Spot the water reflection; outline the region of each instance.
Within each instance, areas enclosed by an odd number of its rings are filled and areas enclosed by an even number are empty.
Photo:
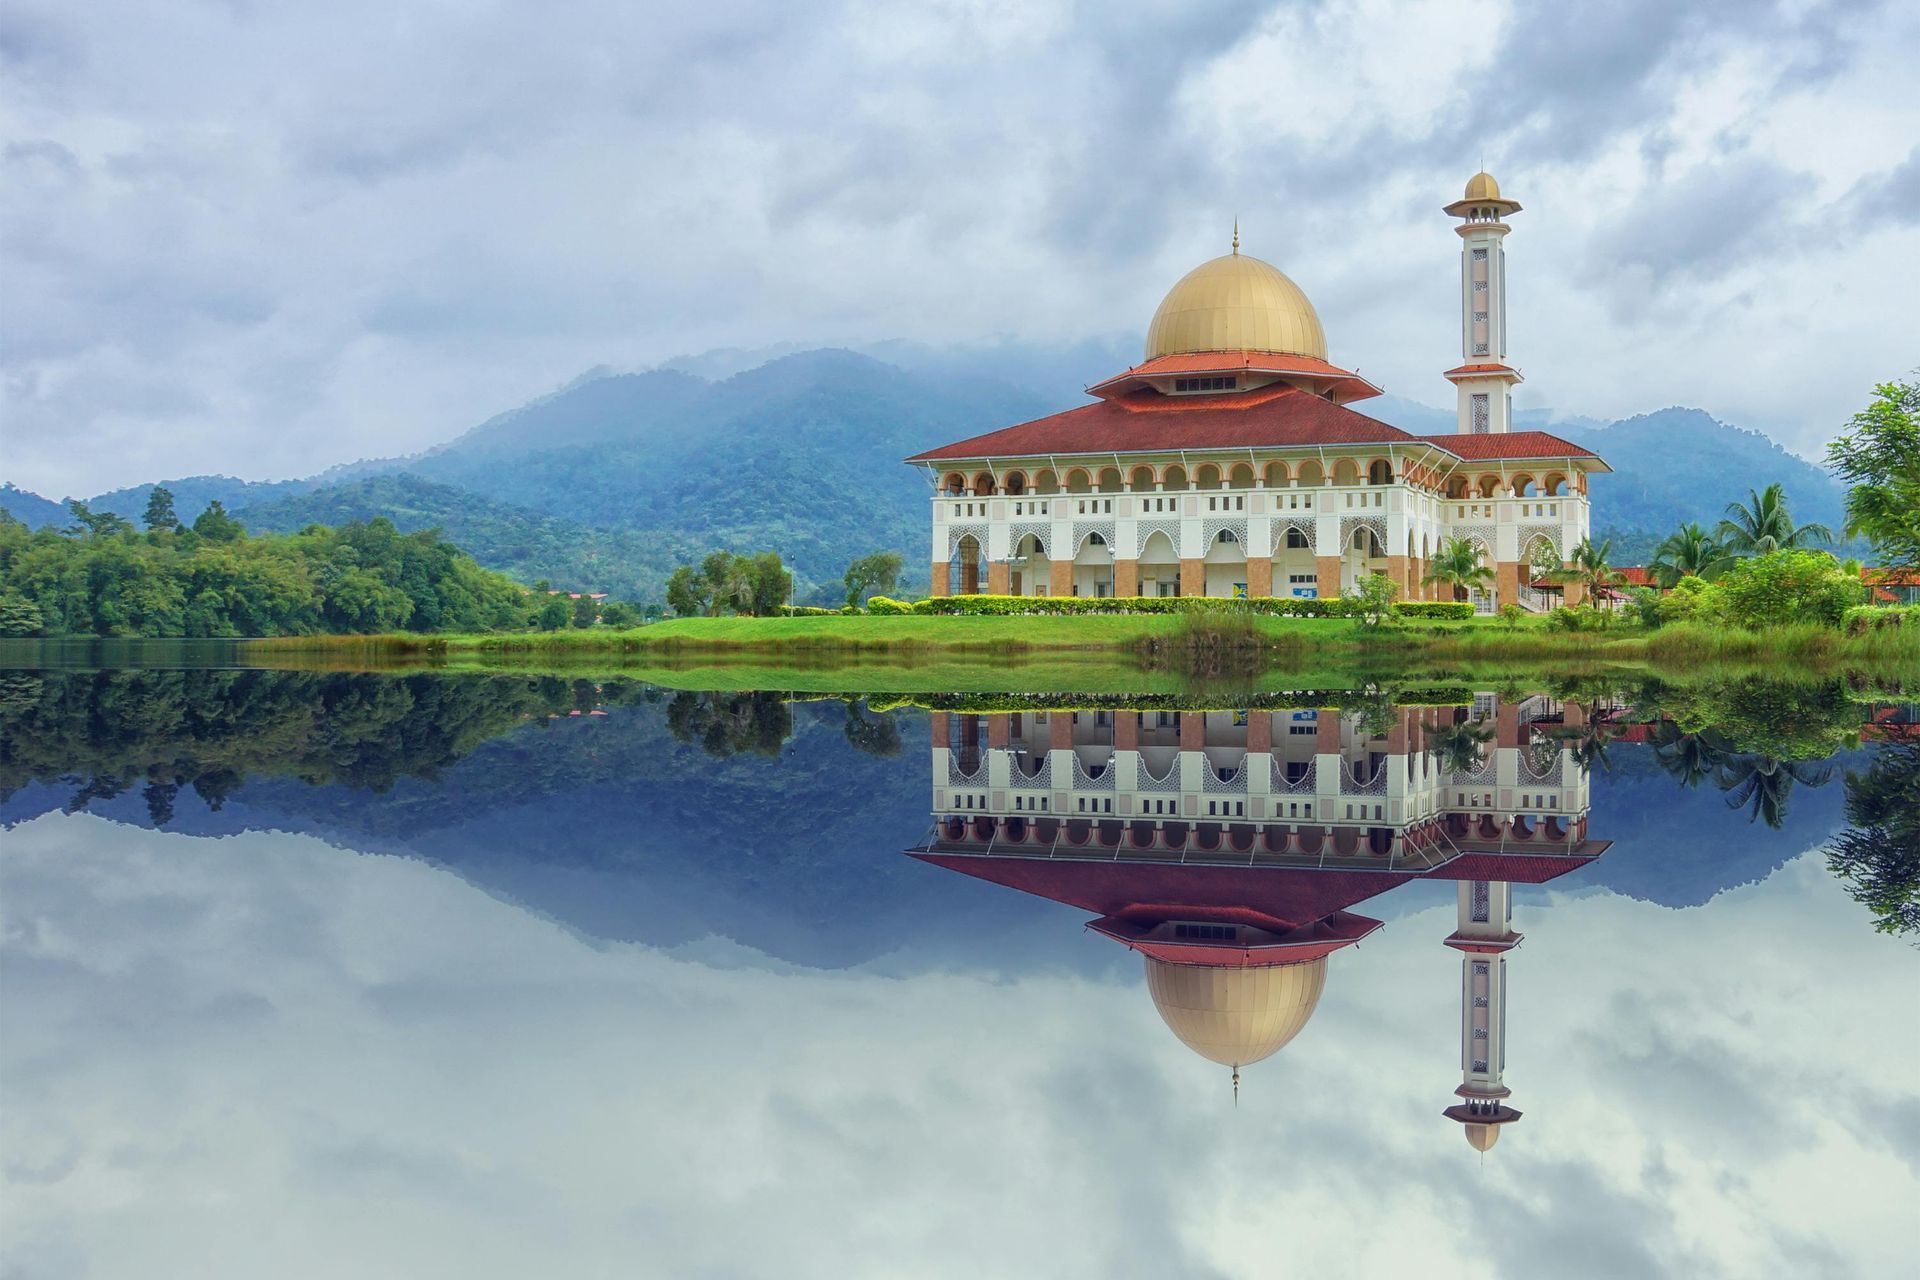
[[[913,856],[945,868],[1096,913],[1089,929],[1142,955],[1148,994],[1170,1032],[1197,1055],[1228,1068],[1237,1098],[1242,1069],[1276,1054],[1305,1029],[1325,989],[1330,958],[1382,927],[1382,921],[1348,910],[1414,879],[1456,882],[1457,924],[1444,944],[1461,952],[1461,1101],[1444,1111],[1482,1152],[1520,1115],[1505,1084],[1506,958],[1522,938],[1512,927],[1512,886],[1545,884],[1602,856],[1609,842],[1588,837],[1590,755],[1580,745],[1596,739],[1588,709],[1542,697],[1503,699],[1489,693],[1460,708],[1182,712],[1070,711],[932,717],[933,832]]]

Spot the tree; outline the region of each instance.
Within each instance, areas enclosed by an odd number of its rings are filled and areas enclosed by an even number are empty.
[[[606,601],[601,610],[601,621],[607,626],[617,628],[631,628],[640,624],[642,615],[640,609],[631,603],[620,601]]]
[[[243,538],[246,532],[244,526],[227,513],[222,502],[214,498],[195,520],[192,528],[197,535],[212,542],[234,542]]]
[[[858,607],[868,594],[891,595],[897,588],[899,576],[903,566],[903,558],[898,552],[876,552],[854,560],[846,572],[844,580],[847,591],[846,602],[849,607]]]
[[[32,601],[18,595],[9,593],[0,596],[0,637],[25,637],[38,635],[43,631],[45,624],[41,609]]]
[[[1493,726],[1463,721],[1429,733],[1426,740],[1426,750],[1439,768],[1451,774],[1472,774],[1482,766],[1485,746],[1496,734]]]
[[[1818,523],[1794,525],[1782,485],[1776,482],[1758,492],[1750,491],[1750,503],[1733,502],[1728,505],[1726,518],[1721,521],[1717,533],[1727,551],[1737,555],[1761,555],[1776,551],[1830,544],[1833,540],[1831,530]]]
[[[566,628],[572,614],[567,601],[563,596],[553,595],[548,598],[535,615],[534,620],[535,626],[542,631],[556,631]]]
[[[752,616],[771,616],[791,599],[793,581],[792,574],[786,570],[778,553],[769,550],[749,559],[742,558],[742,573],[747,584],[746,609]]]
[[[592,600],[589,594],[582,592],[572,603],[572,614],[571,621],[574,628],[583,629],[592,627],[597,619],[597,611],[596,602]]]
[[[1882,745],[1871,767],[1863,773],[1847,770],[1845,809],[1850,828],[1836,836],[1826,850],[1829,870],[1845,884],[1851,896],[1875,914],[1875,929],[1887,933],[1920,933],[1920,805],[1913,800],[1920,792],[1920,744],[1895,742]]]
[[[1486,586],[1494,581],[1494,571],[1483,562],[1478,544],[1468,538],[1454,537],[1446,540],[1432,560],[1430,571],[1421,578],[1424,585],[1443,584],[1452,588],[1455,600],[1466,600],[1472,588]]]
[[[1709,532],[1695,521],[1683,525],[1659,545],[1650,567],[1661,586],[1670,589],[1683,577],[1698,577],[1708,581],[1714,580],[1734,560]]]
[[[1621,581],[1621,576],[1610,566],[1611,539],[1605,539],[1596,545],[1589,536],[1573,548],[1566,572],[1572,580],[1586,585],[1589,607],[1598,608],[1599,591],[1604,587],[1610,587]]]
[[[1712,590],[1715,612],[1732,625],[1755,630],[1803,621],[1838,626],[1848,608],[1863,602],[1867,592],[1857,573],[1848,573],[1829,553],[1816,551],[1779,551],[1739,560]]]
[[[173,493],[163,486],[156,485],[150,493],[142,520],[150,531],[179,529],[181,523],[176,514]]]
[[[667,604],[676,614],[685,617],[706,615],[712,600],[712,588],[705,574],[691,566],[682,565],[668,579],[665,590]]]
[[[1849,429],[1829,445],[1828,460],[1835,473],[1850,486],[1846,502],[1848,536],[1863,535],[1872,540],[1881,564],[1892,569],[1920,570],[1920,383],[1888,383],[1877,386],[1873,403],[1850,419]]]
[[[1362,623],[1368,627],[1377,627],[1385,620],[1399,594],[1400,586],[1385,574],[1371,573],[1359,578],[1350,596],[1358,603]]]
[[[724,611],[736,613],[746,612],[751,589],[747,561],[728,551],[723,550],[710,553],[702,562],[701,572],[708,585],[708,598],[706,612],[710,615],[716,615]]]
[[[72,532],[81,532],[93,537],[107,537],[133,532],[133,526],[123,518],[111,512],[93,512],[87,503],[77,499],[70,499],[67,506],[77,523]]]

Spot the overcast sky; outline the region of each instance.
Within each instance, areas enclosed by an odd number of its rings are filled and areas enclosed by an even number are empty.
[[[1459,956],[1439,944],[1456,922],[1451,900],[1403,916],[1331,963],[1324,995],[1301,1036],[1245,1075],[1237,1110],[1224,1075],[1166,1032],[1130,956],[1099,978],[1039,963],[1004,973],[991,930],[957,969],[821,972],[738,952],[728,964],[581,937],[415,859],[355,853],[303,835],[253,832],[213,841],[52,814],[8,832],[5,1160],[8,1214],[0,1267],[20,1276],[960,1276],[1238,1276],[1603,1277],[1892,1276],[1910,1263],[1916,1105],[1911,951],[1881,935],[1813,853],[1700,909],[1676,911],[1599,892],[1523,904],[1510,972],[1508,1082],[1525,1117],[1482,1161],[1441,1114],[1459,1080]],[[1062,908],[1061,947],[1110,948]]]
[[[1509,241],[1513,360],[1528,374],[1521,401],[1605,418],[1689,403],[1812,454],[1878,382],[1920,366],[1920,103],[1911,89],[1920,7],[1909,3],[1302,4],[830,3],[540,5],[479,0],[306,4],[11,0],[0,20],[0,385],[5,477],[53,496],[208,470],[268,479],[428,446],[601,362],[632,367],[701,348],[778,342],[1061,340],[1142,329],[1161,293],[1188,267],[1223,250],[1236,212],[1246,249],[1294,275],[1322,312],[1334,359],[1413,399],[1451,403],[1439,371],[1457,362],[1456,240],[1440,210],[1482,160],[1524,205]]]

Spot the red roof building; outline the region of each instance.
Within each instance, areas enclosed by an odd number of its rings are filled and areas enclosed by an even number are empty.
[[[1466,197],[1445,207],[1461,220],[1462,362],[1444,373],[1457,391],[1456,431],[1416,435],[1352,408],[1381,390],[1359,372],[1331,361],[1322,322],[1301,288],[1279,269],[1238,250],[1203,263],[1172,286],[1151,321],[1142,361],[1089,387],[1091,403],[925,450],[908,459],[932,481],[932,586],[935,594],[1325,596],[1349,592],[1368,574],[1385,574],[1408,599],[1452,598],[1451,589],[1425,581],[1429,564],[1450,539],[1465,538],[1494,572],[1494,583],[1473,598],[1488,613],[1509,600],[1539,608],[1539,593],[1524,591],[1531,564],[1548,548],[1562,555],[1588,533],[1590,476],[1610,470],[1591,449],[1546,431],[1514,429],[1509,393],[1522,376],[1506,360],[1505,218],[1520,208],[1511,200]]]

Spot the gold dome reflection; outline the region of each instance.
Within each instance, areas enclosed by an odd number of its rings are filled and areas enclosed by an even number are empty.
[[[1266,1059],[1290,1042],[1307,1024],[1324,988],[1327,961],[1325,956],[1300,964],[1251,967],[1219,967],[1170,963],[1147,955],[1145,965],[1149,991],[1155,1007],[1170,1030],[1188,1049],[1217,1064],[1238,1068]]]

